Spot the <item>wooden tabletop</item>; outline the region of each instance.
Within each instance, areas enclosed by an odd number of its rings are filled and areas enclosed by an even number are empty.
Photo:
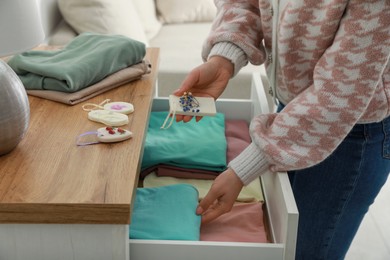
[[[24,138],[12,152],[0,157],[0,223],[55,223],[126,224],[130,223],[130,217],[133,195],[137,186],[146,128],[150,113],[158,67],[159,48],[148,48],[146,58],[152,63],[152,72],[141,79],[127,84],[102,94],[85,102],[72,106],[67,105],[40,98],[29,96],[31,114],[29,128]],[[106,99],[129,102],[134,105],[135,111],[129,115],[129,123],[122,127],[133,132],[134,136],[129,140],[119,143],[76,146],[76,137],[85,132],[96,130],[104,125],[87,119],[87,112],[83,111],[82,105],[86,103],[93,103],[98,104]]]

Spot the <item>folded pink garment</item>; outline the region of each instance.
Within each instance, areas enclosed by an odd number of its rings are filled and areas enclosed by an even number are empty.
[[[88,87],[76,92],[71,93],[67,93],[58,91],[48,90],[27,90],[27,94],[30,95],[62,103],[69,105],[74,105],[89,99],[109,90],[113,89],[122,85],[141,78],[145,74],[150,73],[151,70],[149,61],[144,60],[143,62],[136,64],[118,71],[108,76],[102,80]]]
[[[213,180],[221,173],[219,172],[210,171],[199,169],[190,169],[174,166],[163,164],[161,164],[147,168],[140,173],[140,178],[142,179],[146,177],[146,176],[154,171],[156,175],[160,177],[164,176],[171,177],[190,179],[200,179]]]
[[[266,232],[263,219],[262,203],[235,203],[231,211],[222,215],[213,221],[206,224],[201,224],[200,237],[200,241],[209,241],[232,242],[243,242],[264,243],[268,243]]]
[[[225,134],[227,141],[227,163],[228,163],[240,154],[251,142],[251,136],[250,138],[248,123],[244,120],[226,120],[225,125]]]
[[[225,120],[225,134],[227,142],[227,164],[233,159],[240,153],[250,144],[251,140],[249,133],[249,129],[248,124],[245,120]],[[163,164],[159,164],[148,168],[142,171],[140,175],[141,179],[150,173],[155,172],[157,176],[166,176],[179,178],[200,179],[215,179],[221,172],[216,172],[198,169],[191,169],[167,165]]]

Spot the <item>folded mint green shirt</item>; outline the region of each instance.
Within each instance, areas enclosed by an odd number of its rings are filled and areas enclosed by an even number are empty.
[[[195,214],[198,201],[198,192],[192,185],[184,184],[177,184],[152,188],[137,188],[134,205],[131,217],[130,232],[130,238],[135,239],[179,240],[193,240],[198,241],[200,237],[201,216]]]
[[[75,92],[98,82],[107,76],[113,73],[142,61],[146,53],[146,49],[144,43],[129,38],[121,35],[103,35],[91,33],[83,33],[75,38],[61,50],[51,51],[45,50],[41,51],[35,50],[25,52],[14,56],[8,62],[9,66],[14,70],[21,80],[27,90],[52,90],[64,92]]]
[[[198,122],[192,119],[189,123],[175,122],[169,129],[160,129],[168,113],[169,112],[152,112],[150,116],[150,120],[145,142],[142,164],[142,170],[160,164],[164,164],[176,166],[184,168],[201,169],[219,172],[226,169],[226,163],[227,143],[225,135],[225,118],[223,114],[219,113],[212,117],[210,116],[204,117]]]

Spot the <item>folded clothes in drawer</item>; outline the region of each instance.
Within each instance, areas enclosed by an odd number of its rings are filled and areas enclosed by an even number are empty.
[[[164,164],[182,167],[183,168],[193,168],[219,172],[226,168],[226,151],[227,147],[225,135],[225,128],[224,115],[220,113],[213,117],[206,117],[197,123],[193,120],[187,123],[177,123],[168,129],[162,129],[160,128],[169,112],[151,112],[145,143],[142,164],[142,170],[160,164]]]
[[[196,209],[198,202],[198,192],[193,186],[186,184],[179,184],[167,186],[148,188],[138,188],[136,191],[136,196],[133,211],[131,218],[130,231],[130,238],[135,239],[148,239],[171,240],[199,240],[200,232],[200,227],[201,217],[195,214]]]
[[[168,176],[181,178],[198,179],[213,179],[225,169],[225,166],[250,144],[249,128],[248,123],[244,120],[224,120],[223,114],[219,114],[215,117],[203,118],[198,124],[194,120],[188,123],[175,123],[171,128],[164,130],[160,130],[160,125],[164,118],[167,112],[152,112],[149,124],[149,129],[146,136],[145,147],[140,178],[142,179],[151,172],[155,172],[157,176]],[[212,167],[216,163],[224,166],[222,167]],[[180,160],[180,164],[170,163]],[[202,166],[207,165],[206,169]]]
[[[199,122],[192,121],[188,123],[176,123],[166,130],[159,129],[168,112],[152,112],[145,144],[144,160],[141,174],[142,186],[147,189],[152,188],[170,187],[174,185],[186,184],[195,187],[199,194],[198,200],[202,200],[209,191],[215,177],[223,171],[224,167],[213,167],[217,161],[223,166],[234,158],[250,144],[249,127],[247,122],[243,120],[225,120],[224,114],[219,114],[215,117],[205,117]],[[262,208],[264,201],[262,189],[259,178],[242,189],[232,210],[210,223],[200,226],[200,240],[207,241],[222,241],[267,243],[267,238],[263,222],[263,215]],[[175,240],[181,240],[178,236]],[[178,196],[185,196],[184,193]]]
[[[210,189],[212,184],[213,184],[213,180],[194,179],[184,178],[179,178],[167,176],[157,176],[154,172],[147,175],[144,179],[143,183],[143,187],[159,187],[168,185],[179,184],[188,184],[194,186],[198,190],[199,194],[199,200],[203,199],[207,193]],[[256,179],[242,189],[237,199],[238,202],[264,202],[263,194],[261,186],[259,179]]]
[[[136,194],[136,199],[133,210],[130,228],[130,239],[172,240],[217,241],[264,243],[268,243],[263,218],[262,201],[249,202],[245,203],[235,203],[231,211],[221,216],[212,222],[200,225],[200,216],[195,214],[198,198],[198,193],[192,185],[186,184],[174,184],[172,185],[142,188],[138,188]]]
[[[201,241],[238,242],[263,243],[267,243],[269,242],[267,238],[266,230],[263,219],[263,211],[262,209],[263,203],[259,202],[252,203],[235,203],[231,211],[222,215],[213,221],[206,224],[201,224],[200,239]]]

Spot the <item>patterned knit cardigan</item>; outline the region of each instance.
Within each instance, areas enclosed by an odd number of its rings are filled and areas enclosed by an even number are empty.
[[[390,0],[291,0],[278,12],[277,1],[265,0],[215,0],[218,11],[212,30],[204,45],[202,55],[204,60],[213,55],[221,55],[231,60],[235,66],[235,74],[247,63],[260,64],[264,63],[271,76],[270,80],[276,91],[278,100],[287,106],[281,113],[259,115],[253,119],[250,128],[253,143],[229,164],[246,185],[267,169],[274,171],[285,171],[305,168],[318,164],[331,154],[345,137],[355,124],[381,121],[390,114]]]

